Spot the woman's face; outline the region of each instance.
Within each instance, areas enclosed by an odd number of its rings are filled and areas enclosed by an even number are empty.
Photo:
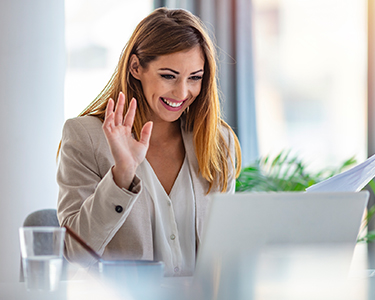
[[[152,111],[150,116],[150,120],[157,122],[163,121],[168,122],[173,122],[177,120],[183,112],[195,99],[199,94],[201,90],[202,80],[204,69],[204,57],[201,48],[198,46],[188,50],[166,55],[159,56],[156,60],[150,62],[146,68],[142,68],[139,64],[135,71],[134,67],[132,73],[134,77],[141,81],[144,94]],[[134,59],[139,60],[135,57]]]

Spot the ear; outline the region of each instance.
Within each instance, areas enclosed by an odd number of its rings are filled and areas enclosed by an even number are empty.
[[[134,54],[133,54],[130,59],[129,62],[129,70],[133,77],[139,80],[140,80],[140,67],[141,69],[140,63],[138,57]]]

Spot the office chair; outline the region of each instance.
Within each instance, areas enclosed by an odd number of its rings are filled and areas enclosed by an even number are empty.
[[[56,209],[44,209],[42,210],[38,210],[28,215],[24,221],[23,226],[23,227],[42,226],[60,227],[59,221],[58,221],[57,217],[57,213]],[[66,280],[67,278],[67,268],[68,262],[64,257],[63,260],[63,265],[62,269],[61,280]],[[22,261],[22,259],[21,258],[20,267],[20,282],[23,282],[24,280]]]

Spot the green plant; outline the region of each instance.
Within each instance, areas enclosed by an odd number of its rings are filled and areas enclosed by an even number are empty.
[[[259,159],[249,166],[243,168],[236,183],[236,192],[250,191],[254,192],[269,191],[303,191],[308,187],[341,172],[356,163],[356,161],[353,157],[347,160],[336,169],[327,168],[319,172],[308,172],[307,167],[297,155],[292,155],[290,150],[282,150],[276,157],[272,159],[268,156]]]
[[[368,210],[365,218],[362,225],[362,229],[359,236],[358,241],[359,242],[365,242],[369,243],[375,241],[375,230],[368,230],[368,226],[371,220],[375,214],[375,205],[372,205]],[[375,192],[375,180],[371,180],[368,184],[367,188],[371,190],[373,195]]]

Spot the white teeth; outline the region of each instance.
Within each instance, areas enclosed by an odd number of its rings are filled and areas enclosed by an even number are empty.
[[[163,98],[160,99],[164,100],[162,101],[172,107],[177,108],[175,107],[179,107],[183,104],[183,100],[182,102],[174,103],[176,102],[171,102]]]

